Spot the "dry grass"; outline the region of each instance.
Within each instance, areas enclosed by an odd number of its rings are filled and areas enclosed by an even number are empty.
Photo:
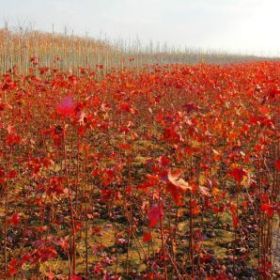
[[[199,50],[186,49],[181,51],[156,44],[151,44],[145,47],[141,47],[141,43],[136,41],[129,44],[122,42],[114,44],[104,41],[70,35],[57,34],[53,33],[45,33],[36,31],[20,29],[15,32],[10,31],[6,28],[0,30],[0,72],[6,72],[16,64],[20,72],[28,73],[30,65],[30,58],[36,56],[39,60],[40,66],[54,67],[59,69],[68,70],[76,70],[79,66],[94,69],[98,66],[102,65],[103,71],[107,72],[114,68],[120,68],[127,67],[140,68],[144,65],[149,64],[167,64],[184,63],[191,64],[200,62],[211,63],[229,63],[261,60],[265,59],[259,57],[234,54],[229,54],[221,52],[210,52]]]

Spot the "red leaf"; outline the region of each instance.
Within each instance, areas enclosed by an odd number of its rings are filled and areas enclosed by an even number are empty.
[[[150,232],[144,232],[143,235],[143,242],[148,242],[152,240],[152,236]]]
[[[272,217],[274,213],[274,210],[272,205],[267,203],[265,203],[261,205],[260,210],[264,212],[268,217]]]
[[[280,171],[280,159],[278,159],[277,161],[276,159],[275,166],[276,170]]]
[[[234,214],[232,214],[232,220],[234,228],[237,228],[239,221],[238,216]]]
[[[65,117],[70,117],[74,115],[75,111],[75,103],[72,97],[73,96],[66,96],[57,107],[57,113]]]
[[[184,205],[183,196],[181,191],[178,191],[178,188],[176,188],[171,184],[167,186],[167,190],[170,194],[171,195],[173,200],[177,206],[182,206]]]
[[[50,271],[51,272],[47,272],[46,271],[45,276],[48,277],[48,280],[51,280],[55,279],[55,274],[54,273]]]
[[[247,172],[243,169],[239,168],[234,168],[234,170],[233,168],[229,174],[239,183],[242,181],[244,176],[247,176]]]
[[[67,239],[65,238],[61,238],[57,243],[63,250],[67,251],[69,248],[69,243]]]
[[[131,109],[131,104],[130,104],[126,102],[122,103],[121,103],[119,107],[121,111],[126,112],[131,112],[132,108]]]
[[[82,280],[82,277],[75,275],[74,275],[70,277],[70,280]]]
[[[13,179],[17,176],[17,172],[14,170],[12,170],[8,172],[6,176],[7,176],[8,179]]]
[[[11,133],[7,135],[6,140],[6,144],[9,144],[7,145],[12,146],[20,143],[21,139],[20,136],[14,133]]]
[[[231,204],[230,206],[230,210],[232,218],[233,227],[236,228],[238,227],[239,222],[238,213],[237,206],[235,204]]]
[[[57,250],[56,252],[55,248],[51,247],[43,247],[37,250],[37,252],[36,256],[37,256],[39,262],[44,262],[54,258],[57,256]]]
[[[14,276],[16,275],[18,270],[17,265],[18,267],[18,262],[17,260],[13,258],[13,260],[12,258],[8,265],[8,272],[9,276]]]
[[[157,205],[156,205],[151,208],[148,214],[149,223],[149,227],[155,227],[163,216],[164,212],[163,213],[163,208],[161,204]]]
[[[190,204],[191,212],[191,213],[193,216],[197,216],[200,212],[201,210],[199,205],[196,200],[192,200]]]
[[[166,156],[160,156],[159,160],[161,165],[165,167],[169,165],[170,163],[170,159]]]
[[[15,226],[19,224],[20,220],[20,217],[18,213],[14,213],[9,219],[9,223]]]

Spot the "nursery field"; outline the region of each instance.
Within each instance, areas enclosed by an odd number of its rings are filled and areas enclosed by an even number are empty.
[[[40,64],[36,57],[32,57],[24,72],[15,66],[0,76],[0,279],[104,279],[108,280],[127,279],[204,279],[213,280],[280,279],[279,233],[280,143],[280,62],[258,62],[218,65],[200,63],[195,65],[177,64],[146,65],[140,68],[123,67],[104,72],[103,66],[80,68],[76,71],[62,70]]]

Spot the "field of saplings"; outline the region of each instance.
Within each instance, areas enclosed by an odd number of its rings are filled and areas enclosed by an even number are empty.
[[[16,66],[0,75],[0,279],[104,279],[108,280],[131,279],[163,280],[172,279],[242,280],[251,279],[279,279],[279,238],[280,144],[280,62],[259,62],[222,65],[203,64],[187,65],[183,64],[149,65],[136,69],[123,67],[103,73],[103,66],[81,68],[75,72],[40,65],[36,57],[32,57],[26,73],[18,70]]]

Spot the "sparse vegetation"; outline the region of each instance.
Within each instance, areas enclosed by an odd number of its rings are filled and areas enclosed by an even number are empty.
[[[6,29],[0,29],[0,71],[5,72],[16,65],[22,73],[28,73],[29,69],[29,62],[31,57],[38,59],[41,66],[53,67],[62,70],[70,71],[75,71],[81,66],[93,69],[97,67],[102,67],[104,73],[110,72],[112,68],[122,69],[127,68],[139,69],[146,65],[161,64],[191,64],[200,63],[223,64],[251,61],[260,61],[268,58],[247,55],[233,54],[229,53],[187,49],[183,51],[163,45],[150,43],[150,45],[143,47],[139,41],[129,43],[121,41],[114,44],[108,41],[97,40],[71,35],[48,33],[44,33],[24,28],[18,28],[18,30],[13,32]]]

